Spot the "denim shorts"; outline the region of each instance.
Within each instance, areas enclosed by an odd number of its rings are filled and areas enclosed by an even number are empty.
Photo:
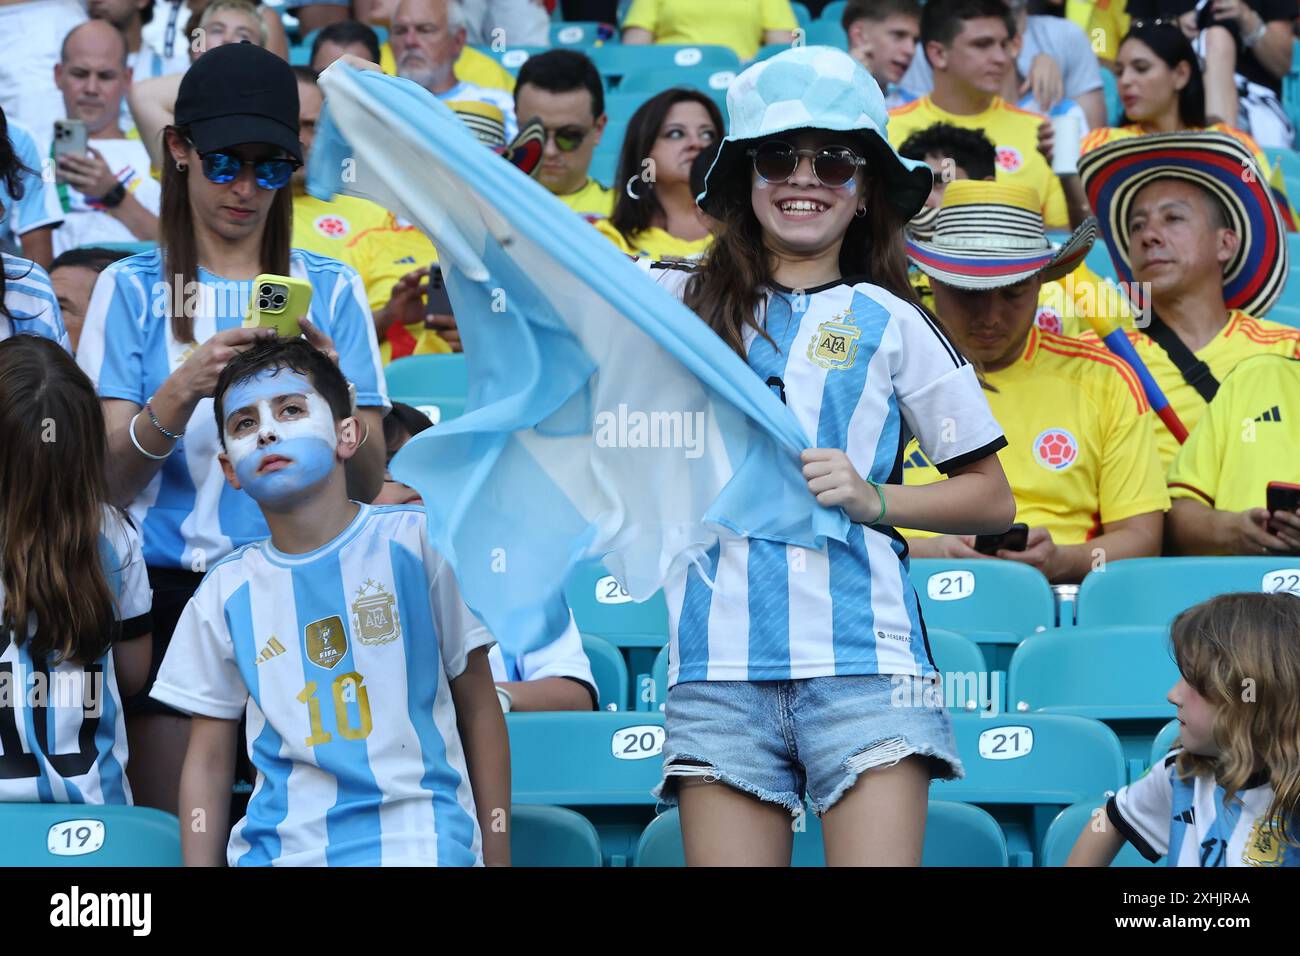
[[[667,697],[663,781],[653,791],[662,809],[677,804],[676,780],[685,776],[720,782],[765,801],[779,804],[794,814],[802,812],[805,797],[819,816],[829,810],[866,770],[892,765],[911,755],[927,756],[931,778],[956,779],[964,776],[948,716],[944,708],[914,703],[934,696],[917,693],[916,677],[904,675],[833,676],[781,681],[694,681],[673,685]]]

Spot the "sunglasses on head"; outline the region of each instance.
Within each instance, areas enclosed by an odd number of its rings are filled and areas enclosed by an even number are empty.
[[[752,156],[755,173],[769,184],[786,183],[794,173],[801,158],[807,156],[811,159],[813,174],[822,186],[834,188],[843,186],[852,179],[857,168],[867,164],[867,160],[844,146],[829,146],[816,149],[796,149],[791,144],[781,141],[769,141],[747,150],[747,155]]]
[[[571,152],[577,149],[582,145],[590,130],[575,126],[567,126],[552,130],[547,130],[547,134],[554,138],[557,149],[563,152]]]
[[[216,151],[205,153],[199,153],[203,175],[213,184],[226,184],[233,181],[239,176],[244,165],[251,162],[231,153],[222,151]],[[295,169],[300,165],[292,158],[276,158],[252,161],[257,185],[264,189],[280,189],[288,184]]]

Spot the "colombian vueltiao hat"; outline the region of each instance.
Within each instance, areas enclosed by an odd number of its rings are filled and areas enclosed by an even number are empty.
[[[1201,187],[1218,200],[1227,214],[1229,226],[1240,238],[1239,250],[1225,266],[1223,277],[1224,305],[1257,316],[1263,315],[1279,298],[1288,274],[1287,228],[1264,176],[1247,147],[1230,135],[1206,131],[1184,131],[1127,138],[1106,144],[1084,154],[1079,160],[1079,172],[1088,202],[1099,218],[1101,233],[1121,280],[1132,284],[1128,219],[1133,201],[1144,187],[1158,180],[1179,179]]]
[[[923,205],[931,190],[932,172],[926,163],[902,158],[889,143],[886,132],[887,114],[879,85],[866,70],[844,51],[825,46],[797,46],[748,67],[731,82],[727,96],[729,131],[705,177],[703,190],[696,199],[704,213],[718,214],[718,183],[727,182],[749,163],[745,150],[756,142],[776,134],[807,129],[859,133],[867,147],[867,175],[885,178],[887,195],[904,219],[910,219]]]
[[[1038,274],[1045,282],[1060,277],[1075,269],[1091,249],[1097,233],[1097,221],[1089,216],[1061,246],[1054,246],[1046,236],[1037,192],[1024,186],[980,180],[958,180],[948,184],[928,239],[912,235],[907,240],[908,257],[923,273],[946,285],[969,290],[990,290],[1013,285]]]

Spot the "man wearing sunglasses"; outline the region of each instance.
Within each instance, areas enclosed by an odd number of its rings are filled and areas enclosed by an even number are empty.
[[[156,239],[161,187],[149,174],[149,157],[141,141],[126,139],[120,124],[122,99],[130,83],[126,44],[119,31],[106,21],[92,20],[74,29],[64,41],[59,64],[55,67],[55,80],[64,98],[65,116],[84,122],[89,139],[86,153],[60,155],[56,169],[59,197],[64,213],[64,224],[53,231],[54,255],[82,246]]]
[[[547,136],[538,180],[573,210],[589,218],[607,218],[613,210],[613,192],[591,178],[588,172],[594,150],[601,140],[606,123],[603,89],[598,71],[590,59],[579,51],[556,49],[529,58],[519,72],[515,92],[516,115],[528,119],[537,116],[544,125]]]

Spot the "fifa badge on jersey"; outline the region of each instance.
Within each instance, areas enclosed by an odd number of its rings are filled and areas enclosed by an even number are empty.
[[[1243,846],[1242,861],[1245,865],[1264,867],[1277,867],[1282,865],[1286,848],[1276,833],[1265,828],[1265,817],[1259,817],[1254,823]]]
[[[829,370],[852,368],[856,358],[857,342],[862,330],[853,325],[853,316],[851,310],[847,310],[820,324],[813,339],[809,343],[807,354],[809,360]]]
[[[333,668],[347,654],[347,635],[341,618],[336,615],[307,624],[304,631],[305,647],[307,658],[320,667]]]
[[[400,624],[395,594],[386,591],[382,584],[368,580],[357,590],[357,598],[351,607],[355,632],[359,641],[364,644],[381,644],[391,642],[400,636]]]

